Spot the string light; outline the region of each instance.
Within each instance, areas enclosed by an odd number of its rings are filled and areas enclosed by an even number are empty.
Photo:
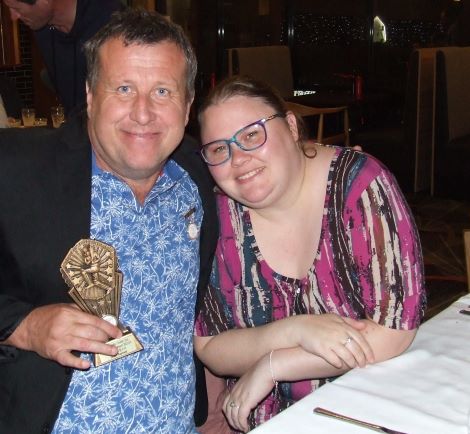
[[[337,45],[347,46],[359,42],[367,42],[369,35],[369,22],[366,16],[336,16],[316,15],[312,13],[302,13],[294,16],[294,44],[298,47],[306,46]],[[387,46],[407,47],[415,43],[425,45],[432,42],[435,35],[441,31],[440,23],[416,19],[391,20],[382,17],[387,29]],[[286,23],[282,23],[281,43],[287,43],[287,34]]]

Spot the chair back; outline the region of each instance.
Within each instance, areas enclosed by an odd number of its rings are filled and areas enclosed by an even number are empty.
[[[248,75],[266,82],[270,85],[278,90],[284,99],[288,99],[292,97],[294,93],[293,78],[290,51],[288,46],[262,46],[258,47],[254,47],[234,48],[228,49],[228,75]]]
[[[467,278],[467,287],[470,293],[470,229],[468,229],[463,231],[464,245],[466,262]]]
[[[436,54],[436,91],[434,173],[434,180],[433,191],[437,195],[457,199],[470,199],[470,191],[468,187],[470,180],[470,172],[468,168],[468,162],[470,158],[470,83],[468,78],[470,74],[470,47],[447,47],[439,48]]]
[[[470,135],[470,87],[469,83],[470,71],[470,47],[447,47],[438,49],[436,61],[437,74],[436,78],[439,91],[437,104],[441,111],[442,120],[445,122],[441,124],[441,134],[445,137],[446,141],[451,141],[457,138]]]

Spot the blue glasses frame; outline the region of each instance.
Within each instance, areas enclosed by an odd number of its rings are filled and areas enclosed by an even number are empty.
[[[200,153],[203,159],[207,164],[211,166],[215,166],[223,164],[231,159],[232,155],[232,149],[230,145],[234,143],[241,149],[246,152],[252,151],[258,149],[266,143],[267,137],[267,133],[265,123],[269,121],[278,117],[285,117],[285,114],[281,113],[276,113],[266,118],[263,118],[259,120],[249,124],[240,129],[229,139],[219,139],[208,143],[202,146]],[[240,132],[255,125],[261,125],[264,131],[265,137],[263,142],[253,148],[246,148],[240,143],[236,139],[236,137]],[[205,150],[211,145],[220,142],[225,143],[228,149],[227,158],[220,162],[216,163],[211,163],[207,158],[205,154]]]

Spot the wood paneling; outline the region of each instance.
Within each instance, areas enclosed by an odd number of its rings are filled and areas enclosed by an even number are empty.
[[[155,10],[155,0],[130,0],[129,3],[132,7],[139,8],[143,8],[149,10]]]
[[[20,63],[20,54],[18,30],[18,24],[16,21],[12,21],[10,15],[8,7],[2,2],[0,5],[0,67],[10,67]]]

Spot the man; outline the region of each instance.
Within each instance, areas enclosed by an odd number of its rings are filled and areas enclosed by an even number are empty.
[[[70,432],[195,433],[193,417],[195,380],[192,339],[197,287],[200,295],[206,285],[217,234],[217,221],[210,178],[190,141],[183,136],[194,94],[196,59],[189,43],[181,29],[155,13],[129,10],[117,15],[85,45],[88,66],[86,127],[79,119],[71,119],[58,130],[35,129],[4,132],[0,141],[0,279],[0,433]],[[81,311],[72,303],[58,268],[68,251],[79,239],[93,238],[115,247],[123,277],[120,322],[130,327],[145,348],[141,351],[99,367],[90,366],[88,353],[117,354],[117,347],[106,343],[108,339],[121,337],[120,329],[100,318]]]
[[[10,9],[12,20],[19,19],[34,31],[35,37],[48,72],[47,77],[51,82],[67,114],[75,107],[84,105],[85,97],[86,63],[82,49],[84,42],[96,33],[109,19],[112,13],[122,8],[121,2],[116,0],[3,0]]]

